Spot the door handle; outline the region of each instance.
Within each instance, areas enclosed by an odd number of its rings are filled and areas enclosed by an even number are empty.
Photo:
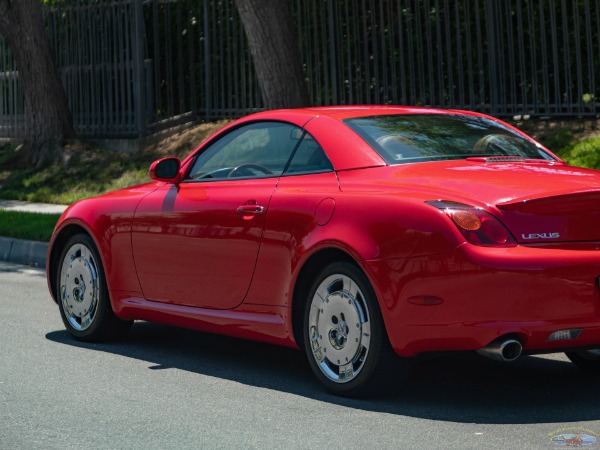
[[[260,214],[264,212],[264,207],[259,205],[252,204],[249,204],[240,206],[236,209],[237,213],[238,213],[242,215],[256,215]]]

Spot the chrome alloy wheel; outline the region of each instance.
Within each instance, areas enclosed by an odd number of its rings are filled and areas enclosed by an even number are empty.
[[[69,248],[65,254],[60,271],[59,286],[60,297],[65,317],[74,330],[83,331],[89,328],[93,323],[98,310],[99,292],[98,266],[92,251],[85,245],[81,243],[76,243]]]
[[[324,279],[317,288],[311,302],[308,320],[308,328],[311,351],[319,368],[327,378],[337,383],[347,383],[356,377],[364,367],[370,347],[371,335],[370,320],[366,301],[359,287],[349,276],[341,274],[333,274]]]

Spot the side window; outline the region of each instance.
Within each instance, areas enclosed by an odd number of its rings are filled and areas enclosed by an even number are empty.
[[[292,153],[298,144],[298,128],[292,125],[278,122],[261,122],[243,126],[231,132],[202,152],[195,160],[187,178],[195,180],[207,180],[233,178],[277,177],[281,175]]]
[[[288,174],[313,173],[332,171],[333,168],[328,158],[322,148],[310,134],[306,133],[293,156],[291,161],[285,173]]]

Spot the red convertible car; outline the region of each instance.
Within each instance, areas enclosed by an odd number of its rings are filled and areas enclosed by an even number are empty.
[[[171,156],[152,163],[149,173],[152,182],[74,203],[58,222],[50,245],[47,270],[50,290],[69,333],[80,340],[100,340],[121,337],[135,320],[153,321],[304,349],[315,376],[329,389],[341,395],[359,395],[401,380],[414,356],[430,352],[471,350],[507,362],[521,355],[562,351],[580,368],[597,372],[600,367],[600,172],[569,166],[535,141],[509,125],[491,117],[465,111],[365,106],[269,111],[252,115],[230,124],[181,161]]]

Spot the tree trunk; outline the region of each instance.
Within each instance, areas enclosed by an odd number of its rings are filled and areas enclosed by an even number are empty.
[[[269,109],[301,107],[310,105],[310,98],[303,73],[296,30],[294,26],[290,1],[284,0],[235,0],[245,31],[265,106]]]
[[[75,136],[67,98],[56,67],[45,30],[40,0],[0,0],[0,33],[8,45],[14,58],[24,96],[25,111],[27,124],[26,130],[26,145],[18,161],[24,165],[40,167],[60,160],[63,150],[62,145],[64,140]]]

